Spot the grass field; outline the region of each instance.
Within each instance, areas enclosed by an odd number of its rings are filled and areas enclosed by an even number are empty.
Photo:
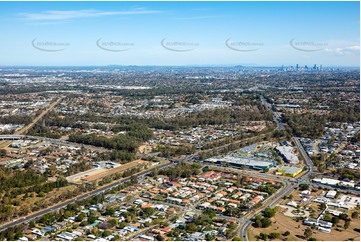
[[[273,223],[270,227],[266,228],[255,228],[251,227],[248,234],[249,236],[249,240],[257,240],[257,236],[262,232],[268,234],[272,232],[277,232],[281,234],[287,231],[291,232],[289,236],[281,236],[281,238],[275,240],[283,240],[283,239],[295,241],[300,241],[304,240],[303,235],[305,230],[308,226],[303,225],[301,221],[297,222],[291,218],[286,216],[279,212],[271,219]],[[351,238],[355,241],[360,241],[360,233],[355,231],[354,229],[360,229],[360,219],[352,219],[350,227],[346,230],[343,229],[344,222],[341,219],[337,227],[333,227],[331,233],[324,233],[315,229],[313,233],[312,237],[318,240],[327,241],[339,241],[351,239]]]

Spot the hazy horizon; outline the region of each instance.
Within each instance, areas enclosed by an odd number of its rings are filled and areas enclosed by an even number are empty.
[[[228,66],[237,65],[268,66],[313,65],[353,67],[359,67],[360,56],[360,21],[359,2],[0,2],[0,14],[1,28],[5,34],[2,38],[0,48],[0,66],[102,66],[106,65],[171,66]]]

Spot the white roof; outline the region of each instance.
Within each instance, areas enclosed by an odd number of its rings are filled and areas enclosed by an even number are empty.
[[[290,201],[292,202],[287,203],[287,205],[295,207],[297,207],[297,203],[294,201]]]
[[[276,149],[287,158],[290,162],[291,163],[298,163],[299,161],[297,156],[294,152],[294,148],[291,146],[277,146]]]
[[[95,241],[99,241],[106,242],[107,240],[103,238],[99,238],[94,240]]]
[[[274,164],[271,162],[264,161],[246,158],[239,157],[225,156],[221,158],[213,158],[207,159],[207,161],[212,162],[217,162],[217,161],[230,163],[243,165],[254,166],[270,166]]]
[[[338,193],[336,191],[332,190],[331,190],[327,192],[326,196],[334,196]]]
[[[354,187],[355,185],[355,183],[353,181],[349,182],[342,181],[334,179],[326,178],[315,178],[317,179],[313,179],[313,181],[318,182],[325,184],[332,185],[340,185],[350,187]]]

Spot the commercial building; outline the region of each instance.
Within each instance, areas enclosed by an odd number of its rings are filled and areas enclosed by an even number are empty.
[[[297,156],[294,151],[294,149],[292,146],[284,145],[280,145],[275,148],[275,149],[278,153],[283,159],[286,163],[296,164],[299,163],[299,160]]]
[[[334,187],[354,188],[355,187],[355,183],[353,181],[349,182],[334,179],[326,178],[316,178],[312,180],[315,183],[317,183]]]
[[[349,195],[343,195],[339,198],[338,202],[340,205],[340,207],[347,209],[352,209],[359,205],[360,205],[360,197],[353,196]]]
[[[325,228],[330,228],[332,227],[332,223],[330,222],[325,221],[318,219],[310,218],[306,218],[303,222],[304,225],[312,226],[310,225],[315,224],[317,226]]]
[[[303,169],[302,167],[283,166],[279,168],[278,167],[278,172],[282,173],[284,175],[294,177],[301,173]]]
[[[332,190],[331,190],[327,192],[326,197],[329,198],[335,198],[335,197],[337,193],[336,191]]]
[[[290,104],[277,104],[274,106],[282,108],[300,108],[301,106],[300,105]]]
[[[225,157],[215,158],[210,158],[205,160],[205,161],[218,164],[221,165],[226,165],[233,166],[237,168],[243,167],[244,166],[251,169],[261,170],[267,168],[273,167],[274,166],[274,162],[270,161],[266,161],[248,158],[229,156],[223,156]]]

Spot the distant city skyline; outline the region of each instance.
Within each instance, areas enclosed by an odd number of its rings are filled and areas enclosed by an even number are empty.
[[[105,66],[109,65],[168,66],[233,66],[237,65],[254,66],[307,66],[312,68],[314,64],[326,67],[348,66],[359,67],[360,59],[360,2],[353,2],[0,2],[0,28],[3,33],[0,48],[0,66]]]

